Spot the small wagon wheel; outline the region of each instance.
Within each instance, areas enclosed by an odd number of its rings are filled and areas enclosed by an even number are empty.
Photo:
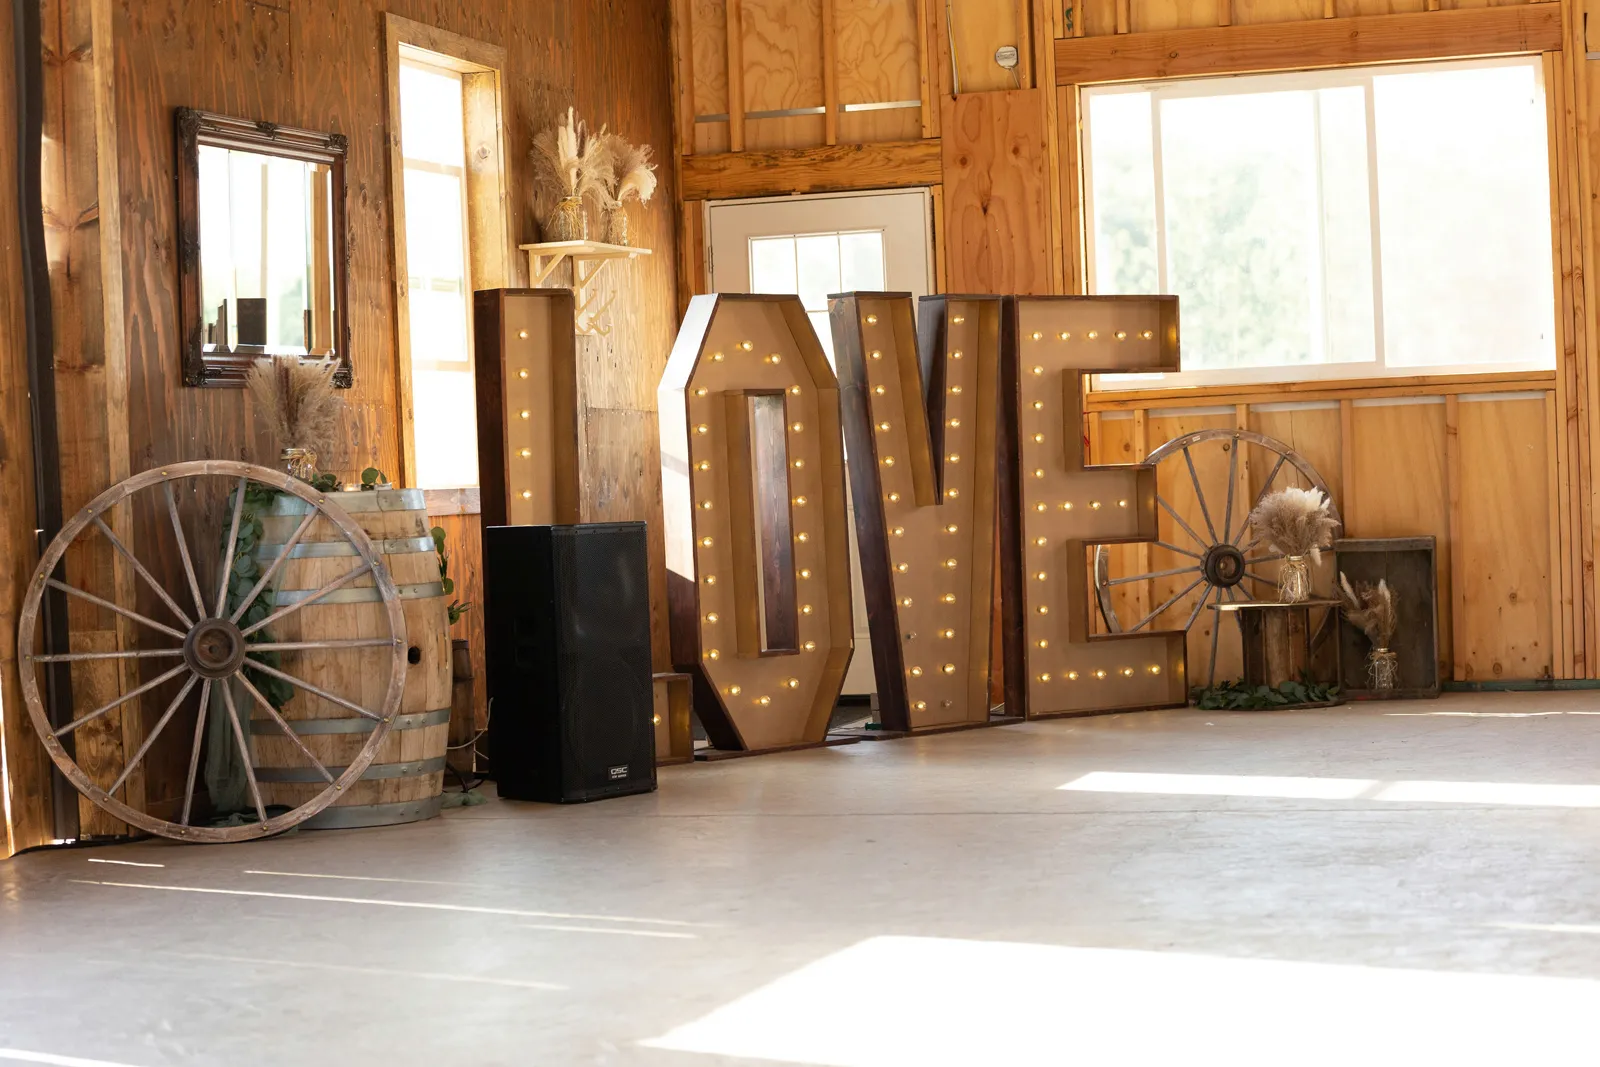
[[[1307,488],[1318,488],[1329,499],[1331,515],[1340,516],[1325,483],[1310,463],[1281,441],[1253,431],[1216,428],[1187,433],[1160,445],[1145,460],[1158,468],[1157,485],[1162,484],[1160,465],[1165,462],[1177,468],[1177,479],[1192,486],[1199,515],[1187,519],[1158,491],[1158,546],[1180,557],[1179,566],[1112,577],[1108,545],[1096,546],[1094,569],[1097,601],[1107,628],[1114,633],[1134,633],[1151,627],[1164,612],[1189,607],[1182,629],[1188,631],[1196,622],[1207,604],[1254,599],[1241,585],[1250,581],[1260,593],[1276,589],[1276,583],[1261,566],[1284,558],[1248,536],[1248,515],[1268,493],[1287,484],[1286,465],[1299,474]],[[1115,590],[1124,584],[1176,577],[1179,591],[1134,622],[1123,623],[1116,608]],[[1241,455],[1247,447],[1260,454],[1268,472],[1253,500],[1236,499]],[[1226,485],[1204,485],[1194,457],[1201,448],[1215,446],[1229,453]],[[1207,685],[1215,685],[1220,624],[1213,624]],[[1201,466],[1211,469],[1221,465],[1202,462]]]
[[[44,554],[27,589],[19,625],[18,648],[23,693],[33,725],[56,765],[82,794],[115,817],[154,834],[188,841],[227,842],[256,839],[286,830],[323,810],[363,775],[384,740],[400,706],[406,671],[406,630],[400,594],[374,544],[344,510],[304,482],[275,470],[238,462],[204,461],[175,464],[136,475],[103,492],[65,525]],[[258,823],[222,827],[191,825],[191,808],[213,687],[219,689],[231,736],[241,754]],[[182,812],[176,823],[133,808],[114,796],[196,691],[198,700]],[[284,715],[249,678],[269,677],[370,720],[373,725],[359,754],[344,767],[328,768],[311,753]],[[95,782],[77,763],[60,740],[149,692],[164,697],[175,689],[162,712],[108,789]],[[388,634],[345,639],[284,642],[263,640],[268,626],[360,578],[378,589]],[[80,599],[137,624],[137,649],[37,654],[36,628],[47,588]],[[246,489],[253,482],[295,496],[311,505],[302,522],[238,602],[230,604],[230,581],[237,598],[241,579],[234,569]],[[318,517],[334,525],[354,548],[355,565],[335,579],[250,623],[245,616]],[[151,677],[92,709],[72,708],[72,721],[52,725],[41,702],[38,675],[51,664],[120,659],[127,666],[151,665]],[[147,614],[52,577],[69,548],[90,530],[105,538],[164,607]],[[315,797],[288,812],[268,816],[245,738],[253,723],[283,732],[326,786]],[[266,653],[364,657],[359,675],[388,680],[383,701],[370,708],[254,657]],[[118,504],[144,509],[158,527],[169,523],[183,571],[170,590],[115,534],[104,518]],[[197,572],[194,552],[185,533],[174,487],[193,493],[214,493],[221,500],[232,490],[224,548],[214,575]],[[251,720],[252,703],[264,717]],[[170,615],[170,623],[151,616]]]

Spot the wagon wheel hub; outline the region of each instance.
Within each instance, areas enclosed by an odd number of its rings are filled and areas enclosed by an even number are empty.
[[[191,669],[202,677],[217,680],[232,676],[243,663],[248,648],[240,628],[225,618],[212,618],[200,621],[188,632],[183,645],[183,657]]]
[[[1240,549],[1229,543],[1217,543],[1207,549],[1201,561],[1200,568],[1203,575],[1212,586],[1226,589],[1240,584],[1245,578],[1245,555]]]

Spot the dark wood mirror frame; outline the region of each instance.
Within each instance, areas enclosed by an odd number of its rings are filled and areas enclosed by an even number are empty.
[[[176,129],[179,238],[179,304],[185,383],[192,386],[242,387],[250,367],[261,353],[206,351],[199,224],[199,147],[209,145],[323,164],[330,168],[331,196],[332,289],[334,300],[334,354],[340,363],[333,380],[338,387],[349,388],[353,383],[347,286],[348,259],[345,164],[347,138],[342,134],[316,132],[178,107],[175,113]]]

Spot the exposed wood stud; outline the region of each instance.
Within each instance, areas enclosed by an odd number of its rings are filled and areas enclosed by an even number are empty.
[[[1340,424],[1340,481],[1342,496],[1339,505],[1344,524],[1341,537],[1360,537],[1361,526],[1357,521],[1353,487],[1355,483],[1355,469],[1354,412],[1352,399],[1343,399],[1339,401]]]
[[[742,0],[726,0],[727,72],[727,83],[729,130],[729,147],[731,152],[742,152],[745,147],[745,113]]]
[[[836,10],[836,0],[821,0],[821,39],[824,109],[824,142],[828,145],[836,145],[839,139],[838,124],[839,103],[838,76],[838,50]]]
[[[1466,637],[1467,600],[1466,595],[1465,553],[1461,549],[1461,490],[1463,477],[1459,436],[1459,397],[1450,394],[1446,399],[1446,467],[1448,494],[1448,530],[1447,541],[1450,547],[1451,568],[1453,659],[1455,680],[1461,681],[1467,678],[1468,653]]]

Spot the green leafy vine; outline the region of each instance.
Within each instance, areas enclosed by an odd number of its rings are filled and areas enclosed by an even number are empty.
[[[1315,682],[1302,673],[1301,679],[1285,681],[1276,687],[1246,685],[1241,682],[1224,681],[1209,687],[1195,687],[1191,692],[1191,698],[1200,710],[1263,710],[1329,702],[1338,699],[1339,687],[1335,684]]]
[[[231,616],[260,578],[261,565],[256,556],[264,530],[262,519],[282,491],[254,482],[247,482],[237,540],[231,565],[227,596],[227,613]],[[247,667],[244,672],[248,679],[274,707],[281,710],[295,694],[292,685],[278,678]],[[268,584],[246,610],[239,620],[240,627],[245,629],[267,617],[275,606],[275,590]],[[281,668],[281,654],[276,652],[250,652],[249,656],[269,666]],[[273,640],[269,630],[262,628],[249,636],[248,643],[269,642]],[[229,495],[228,507],[231,514],[238,490]]]

